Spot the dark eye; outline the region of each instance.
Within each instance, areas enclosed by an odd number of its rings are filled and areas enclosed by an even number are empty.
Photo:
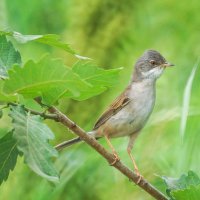
[[[153,66],[154,65],[156,64],[155,60],[150,60],[150,62]]]

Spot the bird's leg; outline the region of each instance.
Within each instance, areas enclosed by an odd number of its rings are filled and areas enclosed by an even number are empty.
[[[109,136],[107,135],[105,135],[105,138],[107,143],[111,149],[114,156],[115,156],[115,160],[109,165],[113,165],[118,161],[120,161],[120,159],[115,149],[110,141]]]
[[[131,153],[131,149],[132,150],[135,139],[137,137],[138,133],[135,133],[131,135],[130,138],[129,143],[127,149],[128,154],[130,157],[134,167],[134,170],[136,174],[138,177],[137,184],[139,183],[142,177],[142,176],[139,172],[137,165],[133,156]]]

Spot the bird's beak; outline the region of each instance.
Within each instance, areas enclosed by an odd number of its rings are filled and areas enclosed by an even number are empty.
[[[173,64],[168,62],[164,62],[166,63],[162,64],[163,67],[165,68],[166,67],[170,67],[175,65]]]

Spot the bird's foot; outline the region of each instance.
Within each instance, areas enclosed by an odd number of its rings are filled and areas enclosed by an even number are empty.
[[[109,166],[112,166],[119,161],[120,161],[120,159],[117,153],[115,152],[113,152],[114,157],[115,157],[113,162],[109,164],[111,165]]]
[[[139,184],[141,180],[143,177],[140,173],[138,169],[139,168],[135,168],[134,166],[134,170],[136,174],[138,179],[136,183],[137,184]]]

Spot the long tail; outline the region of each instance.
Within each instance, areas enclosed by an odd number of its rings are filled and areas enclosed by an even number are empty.
[[[70,146],[74,144],[78,143],[82,141],[80,137],[79,137],[66,141],[62,142],[64,143],[59,144],[56,146],[54,147],[58,150],[62,150],[62,149]]]
[[[83,142],[83,140],[79,137],[66,141],[62,142],[64,143],[59,144],[56,146],[54,147],[58,150],[62,150],[62,149],[73,145],[74,144],[81,142]],[[95,134],[97,132],[93,131],[89,131],[91,132],[86,132],[91,136],[92,136],[96,138],[96,140],[100,139],[100,137],[96,137]]]

